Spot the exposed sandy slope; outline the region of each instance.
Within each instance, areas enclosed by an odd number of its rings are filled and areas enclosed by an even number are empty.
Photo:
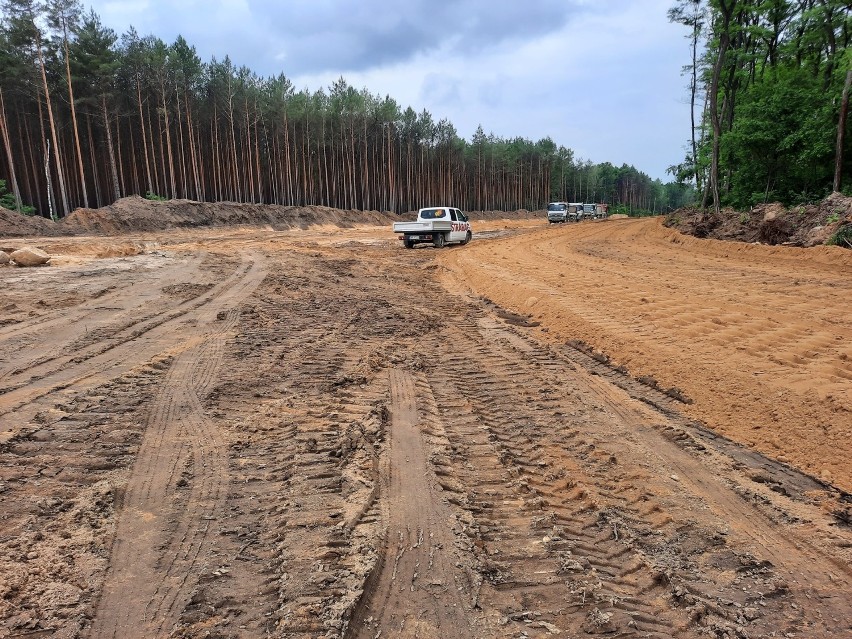
[[[787,208],[777,202],[758,205],[747,211],[723,209],[717,217],[714,211],[695,208],[680,209],[669,214],[666,219],[666,225],[687,234],[702,238],[746,242],[759,242],[765,244],[812,247],[825,244],[832,236],[843,228],[852,225],[852,197],[835,192],[823,200],[812,204],[798,205]]]
[[[291,206],[230,202],[211,203],[188,200],[148,200],[139,196],[130,196],[98,209],[79,208],[56,223],[39,216],[24,216],[0,207],[0,238],[53,236],[60,235],[119,235],[160,232],[170,230],[246,226],[261,227],[271,230],[305,229],[327,225],[336,228],[350,228],[366,224],[388,226],[391,222],[416,218],[416,210],[399,215],[385,211],[342,210],[323,206]],[[503,219],[507,214],[503,211],[479,211],[469,213],[477,220],[490,220]],[[514,219],[539,218],[543,213],[523,210],[511,213]]]
[[[7,237],[48,236],[59,235],[63,232],[61,226],[56,224],[50,220],[39,216],[26,216],[10,210],[0,207],[0,238]]]
[[[557,227],[443,254],[440,261],[447,269],[444,279],[457,289],[465,288],[540,322],[542,338],[558,343],[580,339],[611,356],[615,365],[625,365],[634,376],[652,376],[662,388],[678,387],[694,403],[682,409],[724,435],[852,492],[852,305],[852,252],[834,247],[803,249],[700,240],[663,227],[660,219],[610,221]]]

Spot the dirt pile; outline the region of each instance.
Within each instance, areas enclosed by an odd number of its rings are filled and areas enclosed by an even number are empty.
[[[387,223],[392,218],[390,214],[374,211],[347,211],[319,206],[287,206],[225,202],[213,203],[184,200],[152,201],[136,196],[120,199],[113,204],[99,209],[78,209],[64,220],[65,227],[75,234],[116,234],[130,232],[158,231],[173,228],[185,228],[246,225],[267,225],[277,230],[297,228],[304,229],[316,224],[332,224],[343,227],[356,224]]]
[[[28,216],[0,207],[0,237],[18,237],[51,236],[61,235],[65,233],[63,226],[45,218],[38,216]]]
[[[321,206],[290,206],[228,202],[213,203],[183,200],[151,201],[138,196],[131,196],[99,209],[79,208],[57,224],[38,216],[28,217],[0,208],[0,237],[54,236],[59,235],[115,235],[126,233],[161,231],[169,229],[232,226],[269,226],[276,230],[303,229],[316,225],[332,225],[345,228],[360,224],[372,224],[383,225],[416,218],[416,210],[397,215],[392,212],[344,210]],[[475,220],[520,219],[532,219],[545,215],[542,211],[522,210],[511,212],[491,210],[470,212],[470,217]]]
[[[546,218],[546,210],[531,211],[526,209],[522,209],[509,212],[501,210],[471,211],[466,212],[469,218],[475,221],[480,220],[526,219]],[[412,219],[416,216],[416,212],[412,212]]]
[[[396,221],[411,220],[416,217],[416,210],[397,215],[392,212],[344,210],[321,206],[290,206],[228,202],[213,203],[183,200],[151,201],[138,196],[123,198],[108,206],[97,209],[79,208],[57,224],[38,216],[29,217],[0,208],[0,237],[54,236],[59,235],[114,235],[126,233],[159,231],[175,228],[188,228],[234,226],[269,226],[276,230],[305,229],[311,226],[327,224],[345,228],[360,224],[386,225]],[[532,219],[543,215],[542,211],[522,210],[511,212],[493,210],[470,212],[470,217],[475,220],[518,219]]]
[[[822,202],[786,208],[778,202],[755,206],[749,211],[736,211],[732,209],[723,209],[718,217],[711,209],[689,208],[680,209],[668,215],[665,222],[666,226],[695,237],[754,243],[811,247],[824,244],[844,227],[852,226],[852,198],[839,193],[834,193]]]

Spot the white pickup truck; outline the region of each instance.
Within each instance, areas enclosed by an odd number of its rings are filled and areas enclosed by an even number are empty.
[[[431,243],[434,247],[439,248],[451,243],[466,244],[472,239],[472,232],[470,223],[466,215],[460,209],[449,207],[431,207],[419,209],[416,222],[399,222],[393,224],[393,232],[399,234],[406,248],[412,248],[419,243]]]

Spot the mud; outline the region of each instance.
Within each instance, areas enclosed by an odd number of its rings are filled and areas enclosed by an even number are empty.
[[[617,221],[550,228],[540,219],[479,223],[476,241],[463,248],[403,250],[385,226],[274,231],[245,228],[182,229],[120,237],[41,239],[54,265],[36,270],[0,269],[0,637],[443,637],[846,637],[852,630],[852,530],[844,520],[850,379],[837,374],[848,360],[848,318],[841,305],[851,266],[841,249],[731,248],[686,238],[654,221]],[[768,450],[757,426],[770,408],[779,411],[771,427],[781,448]],[[705,331],[715,316],[726,323],[728,333]],[[774,363],[770,383],[753,372]],[[831,480],[807,464],[819,457]],[[756,334],[738,329],[777,320]],[[792,352],[800,347],[817,354],[799,361]]]

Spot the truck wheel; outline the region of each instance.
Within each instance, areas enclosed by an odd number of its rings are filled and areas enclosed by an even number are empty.
[[[443,233],[436,233],[433,239],[433,246],[436,248],[440,248],[444,247],[446,239]]]
[[[415,244],[414,241],[406,239],[405,241],[404,239],[404,245],[406,249],[413,249]]]
[[[472,237],[472,234],[469,230],[466,234],[465,239],[460,244],[465,245],[471,241]]]

